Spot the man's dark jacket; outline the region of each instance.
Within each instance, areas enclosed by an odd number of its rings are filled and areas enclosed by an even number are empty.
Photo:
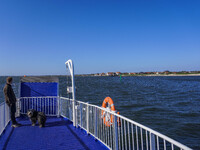
[[[7,83],[4,88],[3,90],[4,92],[6,102],[10,107],[10,104],[12,104],[16,103],[16,98],[11,85]]]

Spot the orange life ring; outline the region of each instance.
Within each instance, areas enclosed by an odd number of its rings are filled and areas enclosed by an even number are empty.
[[[114,121],[114,116],[108,113],[107,113],[103,110],[102,109],[102,114],[101,114],[105,125],[109,127],[111,126]],[[106,97],[103,102],[102,105],[103,108],[107,108],[106,105],[107,107],[107,102],[109,106],[111,110],[112,111],[116,111],[113,100],[109,97]],[[120,127],[121,122],[120,124],[120,120],[118,117],[117,122],[118,120],[118,124]],[[119,112],[118,113],[119,115]]]

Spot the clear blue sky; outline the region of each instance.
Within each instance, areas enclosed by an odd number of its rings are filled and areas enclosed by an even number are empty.
[[[96,73],[112,71],[130,72],[151,71],[161,71],[168,70],[172,71],[193,70],[200,70],[200,0],[134,0],[130,1],[122,0],[89,0],[29,0],[0,0],[0,75],[26,75],[65,74],[65,60],[70,59],[74,60],[76,74]]]

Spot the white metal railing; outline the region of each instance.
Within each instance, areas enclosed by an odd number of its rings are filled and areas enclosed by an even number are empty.
[[[60,114],[65,117],[66,117],[72,121],[74,126],[78,126],[86,130],[88,133],[93,135],[97,139],[104,143],[107,147],[111,149],[122,150],[127,149],[125,150],[131,149],[144,150],[142,149],[149,150],[162,150],[171,149],[171,150],[178,149],[183,149],[188,150],[191,149],[178,142],[168,137],[138,123],[118,114],[107,109],[90,104],[75,100],[75,92],[74,73],[74,69],[72,60],[69,60],[65,63],[68,69],[69,69],[72,81],[72,99],[65,98],[60,96]],[[106,115],[106,119],[110,119],[110,121],[105,121],[104,118]]]
[[[75,101],[75,114],[76,118],[75,119],[76,125],[84,129],[89,133],[106,145],[109,149],[124,150],[131,150],[129,149],[138,150],[166,150],[170,149],[172,150],[176,149],[185,150],[191,150],[190,148],[164,135],[136,122],[116,113],[108,110],[104,108],[94,105],[79,101]],[[60,111],[61,116],[66,117],[72,121],[73,119],[73,113],[72,109],[74,101],[71,99],[60,97],[60,102],[61,106]],[[106,113],[110,117],[112,121],[110,126],[106,126],[103,119],[103,115],[101,115]]]
[[[58,116],[59,114],[59,107],[60,109],[59,101],[59,97],[53,96],[49,97],[22,97],[18,100],[20,100],[20,113],[22,114],[26,114],[29,109],[34,109],[34,110],[43,112],[48,116]]]
[[[28,109],[33,109],[44,112],[48,116],[58,116],[60,115],[67,118],[72,121],[75,120],[75,126],[82,128],[88,132],[86,133],[93,135],[97,139],[106,145],[108,148],[118,150],[131,150],[129,149],[138,150],[166,150],[170,149],[173,150],[177,149],[184,150],[192,150],[184,145],[166,136],[147,127],[114,112],[104,108],[98,106],[83,102],[79,101],[73,101],[72,99],[61,97],[23,97],[18,100],[17,107],[17,112],[18,116],[20,112],[22,114],[26,114]],[[9,108],[5,103],[0,103],[0,136],[10,120],[9,113]],[[104,114],[106,114],[110,117],[110,121],[111,125],[107,126],[104,121]],[[75,107],[74,112],[73,111],[73,102]]]
[[[1,135],[6,127],[10,120],[9,107],[7,106],[5,102],[4,102],[0,104],[0,135]]]
[[[8,124],[10,120],[10,111],[8,105],[4,102],[3,101],[0,105],[0,135],[2,134]],[[17,118],[20,114],[20,113],[19,98],[18,100],[17,98],[16,107],[16,111],[15,115]]]
[[[22,97],[18,99],[17,98],[16,107],[16,112],[15,116],[17,117],[21,115],[19,114],[26,114],[29,109],[35,109],[35,110],[44,112],[47,116],[59,116],[59,110],[60,106],[59,101],[59,97],[54,97],[50,96],[52,97]],[[10,120],[10,115],[9,108],[4,101],[0,105],[0,135],[2,134],[8,124]]]

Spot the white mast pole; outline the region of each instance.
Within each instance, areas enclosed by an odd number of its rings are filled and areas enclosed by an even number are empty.
[[[76,122],[74,121],[76,121],[75,116],[76,118],[75,113],[75,87],[74,72],[74,68],[73,63],[71,59],[69,59],[69,60],[65,62],[67,68],[69,69],[71,77],[72,83],[72,92],[73,106],[73,126],[76,126]]]

